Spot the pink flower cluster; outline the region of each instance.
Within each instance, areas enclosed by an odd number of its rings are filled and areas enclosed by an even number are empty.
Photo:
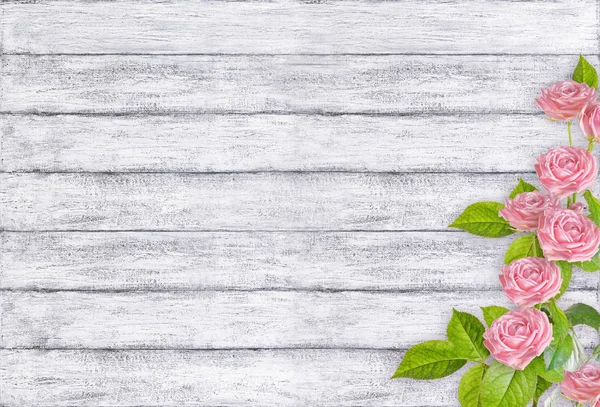
[[[540,182],[548,192],[547,194],[538,191],[521,193],[505,202],[505,207],[498,214],[505,218],[511,226],[522,231],[537,231],[539,242],[546,259],[556,261],[563,260],[571,262],[588,261],[596,254],[600,245],[600,230],[595,223],[583,214],[583,206],[577,203],[567,208],[560,207],[560,199],[587,189],[595,182],[598,171],[597,159],[590,152],[577,147],[557,147],[539,157],[535,167]]]
[[[558,82],[541,91],[542,96],[536,100],[536,104],[544,111],[549,118],[561,121],[571,121],[579,117],[579,125],[586,136],[600,143],[600,103],[596,100],[597,94],[596,90],[584,83],[579,83],[572,80],[567,81]]]
[[[545,258],[529,257],[518,259],[503,267],[499,277],[504,293],[519,308],[496,319],[484,334],[484,344],[496,360],[521,371],[536,357],[542,354],[553,339],[553,329],[546,314],[533,307],[550,300],[559,294],[563,282],[560,269],[553,261],[584,262],[593,258],[600,248],[600,228],[583,213],[583,205],[571,203],[571,195],[583,192],[594,184],[598,173],[597,159],[586,149],[570,146],[555,148],[540,156],[534,166],[540,182],[547,192],[523,192],[505,201],[505,206],[499,213],[511,226],[520,231],[535,232]],[[536,101],[548,116],[556,120],[572,120],[578,117],[586,135],[600,136],[600,105],[596,101],[596,91],[585,84],[568,81],[554,84],[550,88],[542,90],[542,97]],[[563,392],[574,400],[589,402],[600,393],[600,367],[588,364],[577,372],[567,374],[562,385]],[[568,197],[569,208],[561,206],[561,199]],[[589,383],[595,383],[591,388]]]

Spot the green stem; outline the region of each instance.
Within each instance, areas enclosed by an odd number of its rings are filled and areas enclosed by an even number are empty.
[[[592,140],[589,140],[588,149],[589,152],[592,152],[594,148],[595,144],[595,143],[594,139],[590,139]]]
[[[538,257],[537,252],[537,243],[536,239],[537,239],[536,233],[532,233],[533,237],[533,253],[534,257]]]
[[[567,199],[567,209],[571,204],[571,196],[568,196]]]
[[[572,197],[572,204],[576,203],[577,199],[577,193],[574,193]]]
[[[572,138],[571,125],[571,121],[568,121],[567,124],[568,133],[569,141],[569,145],[571,146],[573,145]]]

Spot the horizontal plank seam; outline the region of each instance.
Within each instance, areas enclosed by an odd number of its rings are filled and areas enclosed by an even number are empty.
[[[200,110],[194,111],[171,111],[157,112],[131,111],[125,112],[121,111],[109,112],[59,112],[31,110],[29,111],[0,111],[0,116],[37,116],[42,117],[65,116],[102,117],[159,117],[182,116],[215,115],[224,116],[256,116],[267,115],[290,116],[311,116],[330,117],[351,116],[374,117],[446,117],[469,116],[510,116],[514,115],[529,116],[538,116],[543,117],[543,113],[523,110],[489,111],[459,111],[426,113],[420,112],[340,112],[316,110],[293,111],[275,110],[246,112],[248,111],[204,111]]]
[[[432,232],[439,233],[443,232],[452,233],[466,233],[457,229],[413,229],[397,230],[391,229],[387,230],[367,229],[199,229],[195,230],[177,229],[41,229],[37,230],[33,229],[8,229],[0,228],[0,233],[83,233],[425,233]]]
[[[98,352],[145,352],[158,351],[205,352],[237,352],[235,351],[244,352],[283,351],[295,351],[316,350],[335,351],[339,350],[346,351],[365,351],[400,352],[408,350],[411,347],[402,347],[394,348],[384,347],[380,348],[372,347],[335,347],[309,346],[307,347],[266,347],[262,348],[250,347],[205,348],[158,348],[154,347],[142,348],[108,348],[104,347],[100,348],[62,347],[61,348],[53,347],[0,347],[0,350],[9,351],[27,351],[70,352],[75,351]],[[593,350],[593,348],[586,348],[587,352]]]
[[[167,57],[171,56],[182,57],[192,56],[223,57],[231,56],[236,57],[244,56],[253,57],[307,56],[324,57],[347,56],[371,57],[392,56],[432,56],[467,57],[488,56],[511,57],[554,57],[579,56],[580,53],[489,53],[438,52],[418,53],[408,52],[354,53],[350,52],[338,53],[308,53],[304,52],[294,53],[228,53],[208,52],[210,53],[196,52],[159,52],[155,53],[149,52],[142,53],[138,52],[104,52],[96,53],[92,52],[82,53],[47,53],[25,52],[2,52],[0,55],[5,56],[19,56],[42,57],[54,56],[65,57],[71,56],[78,57],[133,56],[162,56]]]
[[[276,348],[271,347],[261,348],[232,347],[228,348],[134,348],[84,348],[68,347],[60,348],[52,347],[48,348],[26,346],[22,347],[0,347],[0,350],[9,351],[27,351],[70,352],[74,351],[97,352],[152,352],[163,351],[168,352],[172,351],[181,352],[252,352],[275,351],[293,351],[316,350],[327,350],[334,351],[338,350],[349,351],[363,351],[402,352],[407,351],[411,347],[391,348],[357,347],[335,347],[311,346],[301,347],[297,346]],[[586,348],[586,351],[591,351],[595,348]]]
[[[0,171],[0,174],[64,174],[68,175],[81,174],[108,175],[123,175],[136,174],[161,175],[172,174],[201,175],[205,174],[209,175],[246,174],[324,174],[330,173],[337,174],[363,174],[394,175],[429,174],[436,174],[440,175],[449,174],[482,175],[502,175],[535,174],[535,171],[432,171],[428,170],[418,171],[393,171],[385,170],[381,171],[365,170],[341,170],[256,170],[222,171],[166,171],[162,170],[156,171],[91,171],[53,170],[49,171],[43,170]]]
[[[202,113],[202,116],[265,116],[269,115],[276,116],[323,116],[327,117],[336,116],[392,117],[413,117],[417,118],[421,117],[426,118],[430,117],[493,116],[508,116],[543,117],[543,112],[519,111],[503,111],[476,112],[468,111],[462,112],[458,111],[452,112],[407,112],[403,113],[343,112],[330,112],[326,113],[322,112],[309,113],[303,112],[277,111],[237,112],[210,112]],[[159,117],[180,117],[184,116],[197,117],[198,113],[185,111],[145,112],[64,112],[46,112],[32,111],[28,112],[8,111],[0,111],[0,116],[36,116],[43,117],[66,116],[99,117],[144,117],[148,116]]]
[[[433,293],[440,294],[451,294],[462,293],[467,294],[501,292],[501,288],[473,288],[469,289],[435,288],[380,289],[316,288],[278,288],[274,287],[254,288],[225,288],[221,289],[213,288],[200,288],[196,289],[188,288],[169,288],[165,289],[147,288],[121,288],[107,289],[103,288],[95,289],[89,289],[51,288],[14,288],[0,287],[0,292],[9,293],[38,293],[43,294],[66,293],[101,294],[135,294],[158,293],[227,293],[231,292],[248,293],[266,292],[287,293],[322,293],[329,294],[352,293],[379,294],[429,294]],[[570,292],[597,292],[597,288],[571,288]]]

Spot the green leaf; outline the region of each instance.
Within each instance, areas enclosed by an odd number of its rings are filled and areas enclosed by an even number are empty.
[[[600,345],[597,345],[594,349],[592,353],[592,354],[596,359],[600,359]]]
[[[483,378],[488,368],[488,366],[484,364],[477,364],[468,370],[461,379],[458,391],[458,398],[462,407],[481,407],[481,391]]]
[[[588,261],[584,262],[578,262],[572,263],[584,271],[589,272],[595,272],[600,271],[600,257],[599,253],[596,253],[592,259]]]
[[[478,362],[482,362],[486,360],[490,354],[488,350],[483,344],[483,335],[485,328],[481,322],[474,316],[468,313],[460,312],[454,309],[453,314],[447,328],[447,332],[448,340],[455,348],[464,359]]]
[[[509,264],[515,260],[527,257],[543,257],[543,253],[536,235],[531,233],[517,237],[511,244],[505,254],[504,263]]]
[[[581,55],[580,56],[579,61],[573,73],[572,78],[575,81],[581,83],[585,83],[589,86],[598,89],[598,76],[595,68]]]
[[[567,334],[567,336],[561,339],[555,339],[544,352],[544,359],[548,370],[555,370],[560,368],[568,361],[571,356],[573,349],[573,341],[571,336]]]
[[[596,225],[600,227],[600,201],[597,200],[589,190],[588,190],[583,193],[583,196],[587,202],[590,213],[588,216]]]
[[[562,284],[559,292],[555,298],[557,300],[566,292],[570,284],[572,277],[572,271],[573,267],[572,264],[565,261],[557,261],[556,263],[559,267],[561,271]]]
[[[573,344],[573,350],[571,356],[563,366],[564,370],[571,372],[577,371],[586,361],[587,357],[584,346],[574,333],[572,334]]]
[[[517,186],[511,193],[509,196],[510,200],[511,199],[515,198],[518,194],[525,192],[530,192],[537,191],[536,187],[526,182],[521,178]]]
[[[402,362],[394,374],[392,378],[408,378],[425,380],[443,378],[455,372],[461,368],[467,363],[466,359],[457,356],[454,348],[449,342],[436,340],[422,343],[414,346],[407,351]]]
[[[494,321],[511,310],[500,306],[489,306],[487,307],[480,307],[483,313],[484,319],[489,328]]]
[[[537,406],[537,402],[538,403],[540,398],[552,385],[552,383],[548,381],[541,377],[538,377],[537,380],[536,388],[533,399],[533,406]]]
[[[481,395],[482,406],[489,407],[525,407],[532,399],[536,390],[537,376],[533,367],[528,366],[524,370],[519,371],[504,365],[497,361],[493,361],[486,373],[483,379]]]
[[[565,338],[569,333],[569,329],[571,328],[571,324],[568,319],[565,313],[552,301],[548,306],[549,311],[553,326],[553,335],[554,339],[560,338],[561,339]]]
[[[590,306],[585,304],[578,303],[571,306],[564,312],[569,321],[572,326],[581,325],[588,325],[596,330],[600,330],[600,314],[597,310]]]
[[[506,220],[498,215],[499,211],[504,208],[503,204],[496,202],[479,202],[469,205],[463,212],[449,227],[461,229],[475,235],[486,237],[504,237],[516,233]]]
[[[535,371],[538,376],[552,383],[557,383],[563,381],[564,377],[564,370],[561,368],[554,370],[547,371],[545,363],[542,357],[541,356],[534,358],[530,365]]]

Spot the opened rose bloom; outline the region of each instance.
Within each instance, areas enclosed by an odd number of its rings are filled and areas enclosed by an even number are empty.
[[[554,297],[559,293],[562,283],[561,273],[559,267],[554,263],[542,258],[532,257],[525,257],[527,258],[518,259],[503,267],[499,277],[504,292],[511,301],[519,306],[526,307],[530,307],[548,300]]]
[[[564,198],[571,194],[583,191],[591,186],[595,182],[598,171],[598,166],[596,158],[587,150],[577,147],[558,147],[551,150],[539,157],[535,165],[535,169],[541,183],[550,193],[559,198]]]
[[[579,123],[581,128],[583,132],[586,137],[593,138],[596,142],[600,142],[600,103],[595,102],[588,105],[582,112],[579,117]]]
[[[595,399],[600,393],[600,366],[595,364],[587,363],[580,367],[579,371],[573,372],[565,372],[564,379],[560,384],[561,390],[565,396],[574,401],[586,403]]]
[[[533,308],[521,308],[503,315],[492,323],[491,327],[487,329],[483,336],[485,340],[484,345],[491,353],[494,358],[500,362],[517,370],[522,370],[536,357],[543,353],[552,340],[552,327],[545,313]]]
[[[590,407],[600,407],[600,394],[598,394],[598,396],[594,399],[590,405]]]
[[[596,253],[600,245],[600,230],[595,223],[582,213],[567,209],[562,209],[550,208],[540,217],[540,221],[537,233],[540,245],[546,259],[555,261],[564,260],[571,262],[586,261],[590,260]]]
[[[552,84],[549,88],[540,89],[542,96],[536,100],[536,103],[545,113],[549,117],[556,120],[567,121],[573,120],[585,106],[596,98],[596,90],[584,83],[579,83],[572,80]]]
[[[556,198],[538,191],[521,193],[517,195],[512,199],[506,199],[504,208],[499,211],[499,215],[505,218],[513,228],[523,231],[529,231],[537,228],[540,217],[547,208],[560,205],[560,200]]]

